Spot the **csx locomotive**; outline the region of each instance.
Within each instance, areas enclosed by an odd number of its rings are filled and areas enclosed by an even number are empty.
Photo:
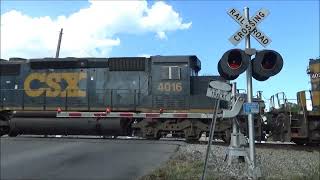
[[[14,136],[21,134],[54,135],[110,135],[114,136],[123,135],[129,135],[141,136],[146,138],[157,139],[170,133],[177,137],[183,137],[189,140],[197,140],[204,133],[208,134],[208,126],[211,120],[208,114],[212,114],[214,101],[213,99],[206,97],[206,91],[210,80],[226,81],[219,76],[198,76],[201,66],[200,60],[195,56],[151,56],[150,58],[140,57],[94,58],[52,58],[32,59],[12,58],[0,61],[0,125],[1,135],[7,134]],[[216,137],[228,141],[230,137],[231,122],[227,120],[219,120],[215,132]],[[262,120],[259,115],[255,118],[256,124],[256,138],[259,140],[263,139]],[[229,102],[222,102],[220,108],[226,108],[230,106]],[[246,121],[242,118],[242,130],[246,133]]]

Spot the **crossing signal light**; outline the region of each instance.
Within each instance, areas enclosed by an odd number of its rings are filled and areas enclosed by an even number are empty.
[[[242,73],[246,70],[250,61],[250,56],[247,55],[243,50],[239,49],[232,49],[224,53],[218,64],[218,71],[221,76],[225,79],[228,80],[233,80],[235,79]]]
[[[278,52],[271,50],[263,50],[257,52],[255,57],[252,61],[252,77],[259,81],[264,81],[268,79],[268,78],[277,74],[280,72],[283,66],[283,60],[281,56]]]

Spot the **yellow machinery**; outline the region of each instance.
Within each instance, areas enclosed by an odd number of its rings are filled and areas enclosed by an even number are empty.
[[[269,128],[268,128],[271,132],[271,136],[273,140],[278,141],[290,141],[294,142],[298,144],[320,144],[320,58],[315,59],[310,59],[309,63],[309,67],[307,72],[310,76],[311,80],[311,90],[297,92],[297,99],[296,103],[289,102],[284,93],[282,92],[271,96],[270,101],[270,111],[267,113]],[[308,108],[308,101],[307,97],[310,97],[312,109]]]

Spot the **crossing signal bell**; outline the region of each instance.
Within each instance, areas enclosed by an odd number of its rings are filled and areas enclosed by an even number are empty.
[[[248,68],[249,63],[253,63],[252,64],[252,77],[259,81],[264,81],[268,79],[268,78],[277,74],[280,72],[283,66],[283,60],[281,56],[278,52],[271,50],[263,50],[257,52],[254,59],[250,62],[250,56],[240,49],[232,49],[224,53],[218,64],[218,72],[224,79],[229,80],[233,80],[235,79]]]

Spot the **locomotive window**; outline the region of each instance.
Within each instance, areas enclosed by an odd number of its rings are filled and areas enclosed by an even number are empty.
[[[162,66],[161,69],[161,79],[181,79],[181,68],[177,66]]]
[[[160,68],[161,72],[160,70],[161,74],[160,77],[161,75],[161,79],[169,79],[169,67],[167,66],[163,66]]]
[[[181,68],[176,66],[174,67],[169,67],[169,79],[181,79]]]

